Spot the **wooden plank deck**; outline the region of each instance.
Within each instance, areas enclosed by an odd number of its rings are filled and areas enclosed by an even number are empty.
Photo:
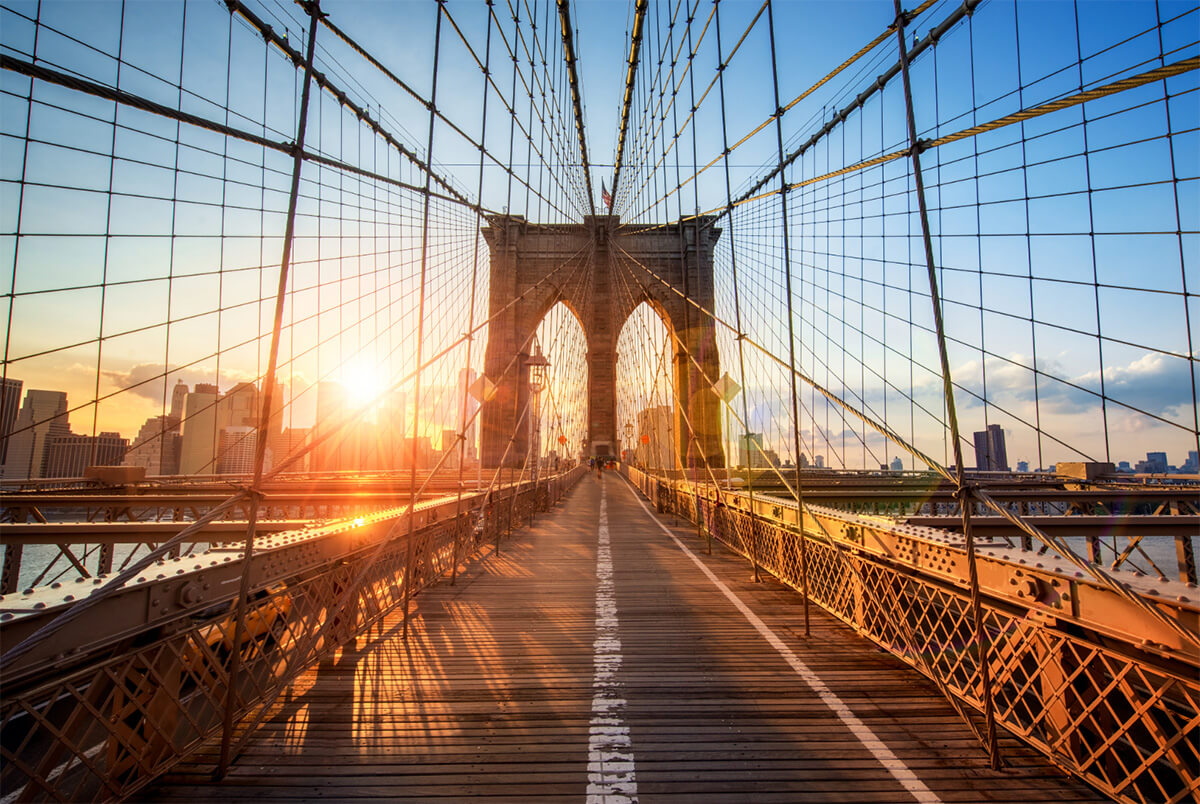
[[[409,639],[401,641],[398,614],[375,635],[305,675],[221,782],[211,781],[215,748],[180,766],[141,797],[150,801],[350,800],[625,801],[633,791],[645,801],[880,802],[927,801],[1104,801],[1104,796],[1065,776],[1034,751],[1009,738],[1002,740],[1008,768],[993,773],[983,752],[932,685],[814,606],[812,637],[803,638],[798,596],[771,580],[756,584],[745,561],[726,552],[699,559],[827,689],[824,699],[643,508],[631,487],[614,474],[601,481],[585,477],[564,504],[464,571],[455,587],[444,582],[418,596]],[[610,533],[615,611],[598,632],[598,536],[602,494]],[[873,754],[829,704],[833,694],[884,747]],[[679,526],[670,530],[697,555],[703,551],[693,528]]]

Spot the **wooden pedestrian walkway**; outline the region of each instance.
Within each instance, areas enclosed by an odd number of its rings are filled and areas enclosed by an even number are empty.
[[[1105,801],[1014,739],[1001,740],[1008,768],[991,772],[985,753],[930,683],[814,606],[811,637],[804,639],[797,595],[769,579],[756,584],[745,561],[716,547],[708,557],[691,527],[660,524],[626,482],[613,473],[601,481],[586,476],[558,508],[466,568],[454,586],[445,581],[418,596],[408,638],[402,641],[398,614],[375,635],[304,675],[221,782],[211,780],[216,748],[198,754],[141,795],[152,801],[393,800],[724,802]]]

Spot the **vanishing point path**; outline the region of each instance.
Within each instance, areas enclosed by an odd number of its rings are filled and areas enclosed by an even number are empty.
[[[1008,768],[991,772],[984,752],[931,683],[814,606],[811,637],[804,639],[799,597],[769,578],[755,584],[747,562],[717,547],[707,556],[693,529],[653,514],[633,488],[615,474],[584,478],[560,506],[465,568],[453,587],[447,580],[417,596],[409,637],[404,641],[398,611],[379,631],[303,675],[221,782],[211,779],[217,749],[206,750],[142,793],[145,800],[273,801],[383,799],[393,801],[733,802],[1076,801],[1106,800],[1012,738],[1001,740]]]

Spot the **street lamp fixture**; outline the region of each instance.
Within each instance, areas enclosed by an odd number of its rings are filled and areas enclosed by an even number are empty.
[[[543,354],[539,342],[534,338],[534,353],[524,361],[528,370],[528,380],[531,399],[527,416],[528,420],[529,462],[532,477],[536,483],[540,458],[539,442],[540,438],[540,423],[538,395],[545,389],[548,383],[548,371],[550,364]]]

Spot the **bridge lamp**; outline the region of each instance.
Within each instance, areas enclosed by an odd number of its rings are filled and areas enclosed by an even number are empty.
[[[527,415],[529,422],[529,430],[528,434],[532,477],[536,481],[538,464],[540,453],[538,441],[540,437],[540,420],[538,408],[538,396],[546,387],[548,383],[548,371],[550,364],[543,354],[539,343],[535,341],[535,351],[525,362],[528,372],[529,389],[531,394],[530,410]]]

